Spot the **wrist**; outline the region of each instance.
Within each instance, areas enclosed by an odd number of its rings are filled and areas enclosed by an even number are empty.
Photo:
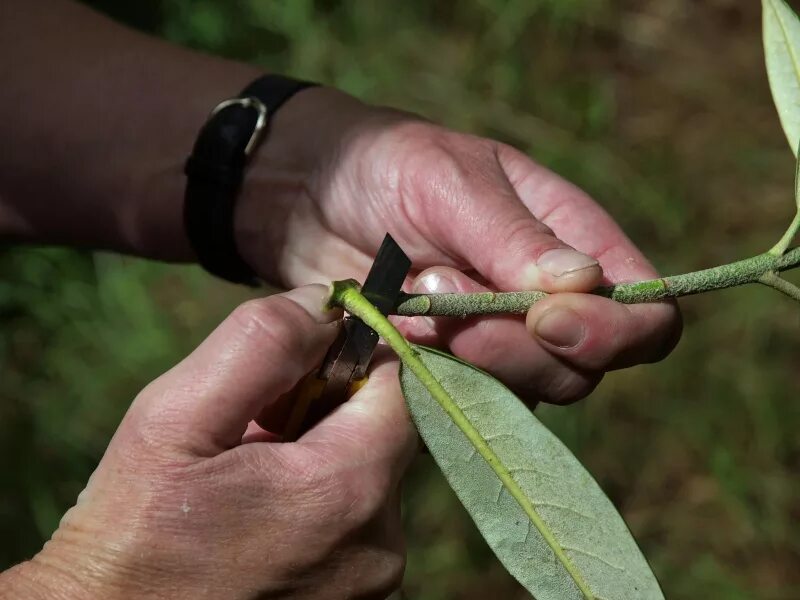
[[[181,96],[182,110],[170,111],[169,123],[164,123],[158,144],[150,145],[149,153],[138,152],[133,174],[120,173],[114,178],[125,186],[119,191],[123,199],[122,208],[118,213],[118,228],[129,247],[123,249],[138,255],[175,262],[192,262],[196,259],[184,229],[183,212],[186,177],[184,171],[186,160],[204,123],[213,107],[226,98],[232,96],[261,74],[261,70],[247,65],[214,59],[207,66],[215,67],[204,76],[201,85],[192,86]]]
[[[257,78],[238,94],[219,103],[213,110],[198,135],[185,167],[187,178],[184,199],[184,219],[185,231],[200,264],[210,273],[231,282],[255,285],[259,275],[242,258],[236,246],[234,222],[234,213],[245,177],[250,172],[255,152],[270,132],[273,118],[291,100],[317,84],[275,74],[267,74]],[[284,155],[289,153],[282,148]]]
[[[271,117],[266,137],[253,156],[245,172],[242,188],[236,202],[234,216],[234,235],[237,249],[243,260],[269,283],[280,286],[287,285],[279,266],[283,239],[294,234],[291,228],[291,215],[304,196],[309,196],[322,157],[331,145],[336,143],[336,131],[339,120],[364,105],[356,99],[333,88],[320,86],[303,90],[290,99]]]
[[[310,210],[325,212],[326,197],[334,186],[333,178],[343,155],[351,150],[354,140],[369,129],[381,127],[388,121],[408,119],[409,115],[390,109],[369,105],[337,89],[321,86],[304,90],[288,101],[271,119],[269,131],[248,167],[234,213],[235,240],[240,256],[269,283],[284,287],[292,287],[310,281],[295,281],[288,275],[286,245],[294,237],[314,238],[316,232],[299,228],[294,222],[306,222],[303,218],[293,219],[293,215]]]

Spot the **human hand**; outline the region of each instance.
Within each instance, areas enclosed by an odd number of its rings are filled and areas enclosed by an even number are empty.
[[[19,598],[189,599],[216,598],[384,598],[399,581],[403,570],[404,551],[399,520],[399,481],[417,446],[417,436],[408,419],[397,381],[395,363],[385,362],[374,369],[367,384],[352,399],[293,444],[269,443],[270,435],[251,421],[269,414],[277,401],[320,361],[336,333],[335,314],[322,311],[327,290],[322,286],[310,286],[243,304],[186,359],[144,389],[134,401],[77,504],[67,512],[52,539],[38,556],[0,576],[0,597]]]
[[[265,141],[249,166],[235,216],[239,252],[266,279],[288,287],[364,275],[385,232],[390,231],[412,257],[416,269],[447,267],[468,271],[468,275],[441,268],[417,283],[422,289],[467,291],[486,285],[502,290],[587,291],[604,278],[611,282],[654,276],[654,270],[602,209],[580,191],[506,145],[446,130],[399,111],[369,106],[331,88],[318,87],[301,91],[274,113]],[[183,223],[184,160],[211,108],[262,74],[259,69],[170,46],[115,25],[74,2],[50,0],[45,5],[17,0],[2,24],[8,32],[33,31],[37,35],[0,37],[13,41],[9,70],[21,62],[32,67],[15,71],[13,92],[0,98],[4,139],[16,148],[0,166],[0,235],[5,239],[99,247],[167,260],[195,260]],[[519,319],[501,318],[436,322],[418,318],[405,328],[414,338],[449,346],[456,353],[498,375],[526,396],[564,402],[584,395],[608,369],[661,358],[677,338],[679,317],[673,304],[622,307],[601,298],[565,295],[538,304],[529,315],[530,330],[543,333],[546,324],[556,331],[530,338]],[[69,92],[56,112],[50,109],[52,88]],[[87,95],[76,81],[88,82],[94,93]],[[51,72],[44,89],[39,72]],[[585,254],[565,252],[569,245]],[[569,306],[574,313],[554,311]]]
[[[385,232],[389,231],[412,258],[418,276],[412,287],[414,292],[470,292],[491,289],[506,291],[536,289],[553,292],[585,292],[601,284],[656,277],[654,269],[604,210],[580,190],[507,145],[450,131],[397,111],[367,106],[335,90],[316,88],[301,93],[276,114],[271,133],[249,175],[237,212],[237,242],[244,257],[267,278],[287,285],[363,276]],[[674,302],[626,306],[598,296],[570,293],[553,296],[535,305],[527,316],[527,332],[522,319],[507,316],[464,320],[413,318],[401,326],[414,341],[449,346],[454,353],[495,374],[528,399],[564,403],[586,396],[608,370],[661,359],[674,346],[680,334],[680,317]]]

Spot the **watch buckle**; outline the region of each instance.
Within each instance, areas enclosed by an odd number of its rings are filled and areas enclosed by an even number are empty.
[[[256,97],[251,96],[240,98],[232,98],[219,103],[211,112],[211,117],[228,107],[233,106],[240,106],[244,108],[252,108],[256,110],[258,114],[257,120],[254,129],[244,150],[245,156],[249,158],[260,139],[266,127],[268,112],[266,105]]]

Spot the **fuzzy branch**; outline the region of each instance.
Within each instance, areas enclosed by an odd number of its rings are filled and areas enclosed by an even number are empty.
[[[768,253],[725,265],[685,274],[644,281],[620,284],[596,289],[592,293],[627,304],[649,302],[753,283],[762,283],[776,288],[799,301],[796,286],[778,277],[776,273],[800,267],[800,247],[796,247],[779,256]],[[526,312],[533,304],[546,297],[547,293],[538,291],[520,292],[457,294],[403,294],[392,314],[404,316],[445,316],[460,317],[504,313],[521,314]]]
[[[800,301],[800,288],[776,274],[776,273],[771,272],[766,274],[760,279],[760,283],[764,284],[777,290],[795,300]]]

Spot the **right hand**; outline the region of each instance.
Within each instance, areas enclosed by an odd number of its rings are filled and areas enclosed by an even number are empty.
[[[237,242],[244,258],[264,275],[290,286],[364,276],[387,230],[413,259],[414,293],[538,290],[557,293],[532,307],[526,320],[510,315],[465,319],[410,318],[403,326],[405,334],[415,342],[447,348],[453,353],[500,378],[526,400],[564,404],[588,395],[607,371],[661,359],[676,345],[682,325],[675,302],[624,305],[587,292],[599,285],[654,278],[658,273],[609,215],[585,193],[515,149],[499,142],[453,131],[405,113],[365,104],[329,88],[313,88],[300,93],[277,112],[267,140],[254,160],[237,207]]]
[[[399,517],[399,484],[418,444],[399,389],[396,362],[383,362],[372,371],[368,384],[349,401],[294,443],[269,443],[270,436],[253,422],[319,363],[336,334],[339,314],[322,311],[327,289],[316,285],[246,303],[235,311],[195,352],[140,393],[130,408],[95,473],[41,553],[0,577],[0,587],[16,598],[190,599],[311,598],[384,598],[400,583],[405,557]]]

